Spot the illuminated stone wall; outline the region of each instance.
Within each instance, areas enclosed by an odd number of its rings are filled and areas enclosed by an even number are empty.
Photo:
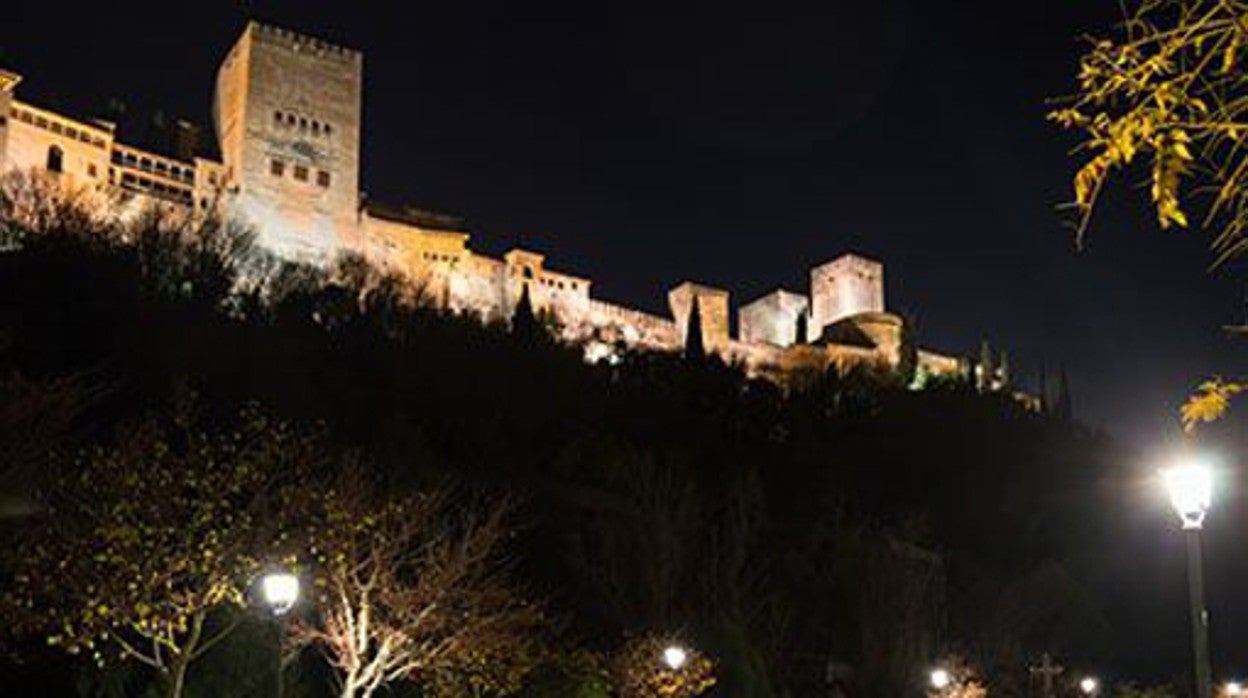
[[[114,141],[111,131],[12,99],[8,110],[4,161],[6,169],[50,171],[66,180],[65,185],[75,187],[108,182],[110,152]]]
[[[812,339],[819,337],[824,327],[857,313],[884,312],[883,267],[879,262],[856,255],[847,254],[811,270],[811,324],[809,330]]]
[[[10,114],[13,98],[13,93],[22,78],[16,74],[8,71],[0,70],[0,172],[8,168],[6,164]]]
[[[509,321],[525,287],[536,312],[555,316],[563,339],[584,344],[589,360],[618,360],[621,348],[680,352],[694,300],[698,301],[706,349],[754,374],[785,384],[790,378],[865,363],[896,366],[900,353],[901,319],[884,311],[883,264],[860,256],[847,254],[812,270],[810,296],[778,290],[740,308],[738,337],[732,337],[729,292],[688,281],[668,291],[669,316],[664,317],[593,298],[590,278],[549,268],[545,253],[516,248],[497,259],[472,250],[469,234],[452,219],[363,204],[359,189],[360,139],[363,59],[360,53],[292,32],[251,22],[218,68],[214,99],[214,121],[222,162],[198,157],[185,161],[145,151],[120,142],[111,123],[73,119],[15,100],[18,76],[0,70],[0,170],[47,171],[55,148],[57,171],[47,176],[58,184],[97,191],[108,210],[136,212],[146,205],[193,216],[219,212],[254,227],[259,244],[286,258],[324,264],[342,252],[357,253],[383,269],[405,276],[429,304],[489,321]],[[928,374],[953,373],[965,368],[958,359],[922,350],[918,362]],[[808,313],[807,344],[796,344],[797,318]],[[825,327],[845,340],[819,341]]]
[[[363,59],[360,53],[286,30],[250,22],[219,69],[214,114],[225,167],[237,192],[230,203],[232,213],[255,226],[262,243],[287,257],[312,261],[324,260],[342,249],[362,249],[358,214],[360,131]]]
[[[686,281],[669,291],[668,298],[671,314],[680,333],[681,346],[685,344],[689,318],[695,297],[698,303],[704,347],[711,351],[722,351],[727,348],[730,336],[729,327],[729,295],[727,291]]]
[[[738,316],[740,340],[747,343],[765,343],[784,347],[793,344],[797,338],[798,319],[807,313],[809,303],[806,296],[780,289],[760,298],[740,308]],[[808,323],[806,342],[811,338]]]

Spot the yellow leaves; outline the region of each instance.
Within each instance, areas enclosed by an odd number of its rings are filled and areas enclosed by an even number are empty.
[[[1240,181],[1248,151],[1236,147],[1248,122],[1243,96],[1248,87],[1248,77],[1239,58],[1248,29],[1248,19],[1239,3],[1221,3],[1214,0],[1183,0],[1177,3],[1146,3],[1111,38],[1093,42],[1078,61],[1077,91],[1047,117],[1062,128],[1081,132],[1080,149],[1091,153],[1074,174],[1075,206],[1080,213],[1079,232],[1083,234],[1098,195],[1110,173],[1148,156],[1150,199],[1160,228],[1189,227],[1192,204],[1183,191],[1186,177],[1198,178],[1194,186],[1207,186],[1216,196],[1203,217],[1211,219],[1221,213],[1229,213],[1225,231],[1239,230],[1248,219],[1248,208],[1235,208],[1234,201],[1243,191],[1226,179]]]
[[[1078,170],[1074,179],[1075,203],[1082,210],[1090,209],[1111,165],[1111,159],[1103,153],[1095,157]]]
[[[1220,71],[1223,75],[1229,74],[1236,66],[1236,61],[1242,34],[1239,30],[1233,34],[1231,41],[1222,54],[1222,59]]]
[[[1066,129],[1082,128],[1090,123],[1090,119],[1077,108],[1066,108],[1051,111],[1045,116],[1048,120],[1053,122]]]
[[[1181,178],[1186,174],[1193,158],[1188,146],[1191,140],[1186,131],[1179,127],[1161,132],[1155,140],[1155,151],[1152,176],[1151,196],[1156,208],[1157,215],[1160,226],[1165,229],[1175,224],[1185,228],[1189,223],[1180,205],[1179,190]]]
[[[1195,393],[1188,398],[1180,409],[1180,418],[1185,430],[1190,433],[1201,423],[1209,423],[1220,419],[1229,411],[1231,398],[1248,388],[1248,384],[1224,381],[1220,378],[1214,378],[1201,384]]]

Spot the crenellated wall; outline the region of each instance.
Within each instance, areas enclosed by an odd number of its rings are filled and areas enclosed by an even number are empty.
[[[254,227],[260,244],[286,258],[324,264],[343,252],[358,254],[382,268],[405,276],[429,303],[488,321],[509,321],[525,288],[536,311],[556,318],[564,340],[583,343],[589,360],[618,358],[620,347],[675,352],[685,346],[689,314],[697,302],[705,348],[727,361],[742,364],[749,372],[785,383],[787,376],[810,375],[860,364],[897,365],[901,352],[902,320],[885,309],[882,263],[849,253],[811,270],[809,295],[777,290],[740,308],[737,338],[732,333],[729,291],[686,281],[668,292],[666,317],[595,299],[591,279],[551,268],[544,253],[516,247],[498,259],[473,251],[465,225],[452,217],[406,208],[391,209],[364,199],[359,188],[363,56],[356,51],[283,29],[250,22],[220,65],[214,93],[214,124],[223,159],[155,154],[120,142],[111,123],[75,120],[14,99],[19,76],[0,70],[0,170],[57,170],[48,176],[62,184],[121,194],[126,206],[144,202],[198,215],[218,212]],[[919,364],[928,374],[964,371],[959,359],[921,350]],[[799,318],[807,323],[805,340],[798,336]]]
[[[359,166],[363,59],[361,53],[289,31],[250,21],[218,72],[214,111],[225,169],[236,192],[229,205],[234,215],[255,225],[264,244],[287,257],[312,261],[326,260],[338,250],[363,248],[359,219]]]

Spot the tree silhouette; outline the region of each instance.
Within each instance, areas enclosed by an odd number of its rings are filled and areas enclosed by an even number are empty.
[[[203,432],[186,404],[174,407],[172,418],[154,418],[118,433],[114,446],[86,451],[40,499],[41,518],[27,523],[11,564],[15,576],[5,599],[8,610],[19,609],[15,629],[45,636],[48,645],[62,647],[71,654],[88,653],[100,664],[118,658],[146,665],[160,677],[170,698],[182,696],[189,665],[231,634],[239,617],[214,623],[221,614],[244,604],[248,584],[269,554],[277,553],[286,522],[279,517],[288,509],[271,505],[283,496],[277,491],[285,482],[296,481],[322,458],[313,442],[255,409],[244,410],[235,429]]]
[[[1064,421],[1070,421],[1073,417],[1073,402],[1070,390],[1067,373],[1064,365],[1060,367],[1058,384],[1055,399],[1055,416]]]
[[[687,319],[684,356],[689,361],[701,361],[706,358],[700,308],[700,299],[695,295],[692,300],[691,308]]]
[[[910,386],[914,381],[919,367],[918,345],[916,335],[916,322],[912,317],[906,316],[902,322],[897,370],[902,386]]]
[[[537,342],[543,330],[533,308],[530,296],[528,283],[524,283],[513,314],[511,331],[513,335],[522,345],[531,346]]]

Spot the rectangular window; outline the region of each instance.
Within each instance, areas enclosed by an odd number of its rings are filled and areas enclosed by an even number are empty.
[[[272,175],[275,176],[280,177],[284,175],[285,165],[283,161],[276,159],[272,159],[270,165],[270,170]]]
[[[98,177],[98,172],[97,168],[95,164],[87,164],[87,173],[89,177],[94,178]]]
[[[303,165],[295,165],[293,173],[296,180],[301,181],[307,181],[309,172],[307,167]]]
[[[330,186],[330,173],[322,170],[317,172],[317,183],[320,187],[324,187],[326,188]]]

